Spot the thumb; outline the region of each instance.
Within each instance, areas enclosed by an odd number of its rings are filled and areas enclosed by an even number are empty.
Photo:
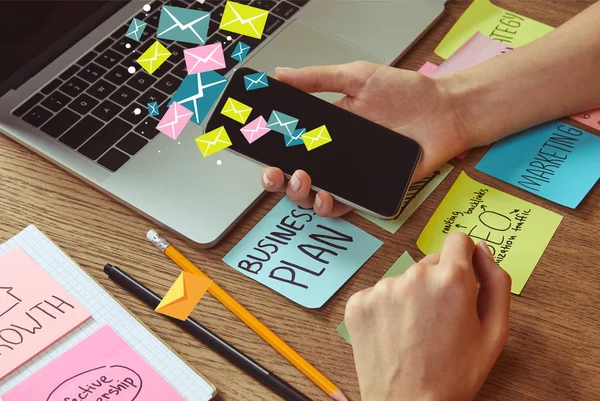
[[[482,241],[477,244],[473,257],[473,265],[480,283],[477,308],[480,320],[484,329],[488,331],[493,341],[501,342],[503,347],[508,331],[508,324],[510,305],[511,278],[494,260],[492,255],[486,243]]]

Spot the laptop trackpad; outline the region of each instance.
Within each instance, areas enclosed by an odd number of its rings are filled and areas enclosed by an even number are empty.
[[[385,60],[328,33],[311,26],[301,21],[296,20],[291,23],[277,35],[262,49],[248,60],[245,65],[259,71],[266,71],[268,75],[274,76],[274,67],[283,67],[298,68],[315,65],[323,65],[342,64],[360,60],[370,61],[381,64]],[[329,101],[339,98],[340,94],[320,94],[319,97]]]

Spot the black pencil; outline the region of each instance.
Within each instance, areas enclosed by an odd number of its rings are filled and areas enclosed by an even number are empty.
[[[183,321],[167,317],[170,320],[213,350],[225,358],[264,385],[282,397],[286,400],[297,401],[310,401],[310,398],[307,397],[273,373],[269,371],[200,324],[191,318]],[[104,271],[109,278],[153,309],[157,307],[161,300],[157,295],[128,275],[116,266],[105,264]]]

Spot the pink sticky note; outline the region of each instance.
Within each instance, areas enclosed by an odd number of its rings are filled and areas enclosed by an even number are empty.
[[[222,45],[219,42],[211,45],[202,46],[184,50],[184,55],[188,74],[193,74],[221,69],[226,67]]]
[[[438,66],[430,62],[426,62],[426,63],[422,65],[418,72],[422,74],[422,75],[429,76],[438,68]]]
[[[86,321],[91,315],[24,251],[18,247],[0,258],[0,380]]]
[[[2,396],[5,401],[22,401],[26,400],[47,401],[84,400],[139,401],[186,401],[156,371],[107,325],[101,328]]]
[[[587,125],[595,129],[600,131],[600,109],[590,111],[576,114],[571,116],[571,118],[577,121]]]
[[[161,132],[174,140],[177,139],[192,117],[194,113],[189,110],[177,102],[173,102],[158,124],[156,128]]]
[[[482,63],[492,58],[514,49],[502,42],[497,41],[477,32],[461,47],[437,68],[431,75],[431,77],[439,77],[448,74],[455,73],[460,71]]]
[[[260,116],[245,126],[241,128],[241,132],[250,144],[263,136],[267,133],[271,131],[270,129],[266,127],[267,123],[265,119],[261,116]]]

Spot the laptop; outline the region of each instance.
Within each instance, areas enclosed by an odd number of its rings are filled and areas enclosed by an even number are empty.
[[[172,0],[147,2],[112,1],[0,1],[0,30],[2,34],[2,56],[0,60],[0,131],[160,225],[176,232],[205,247],[214,245],[261,198],[260,166],[228,151],[203,159],[193,139],[203,133],[203,127],[190,123],[175,141],[155,130],[159,120],[148,115],[147,102],[158,102],[164,109],[186,74],[183,50],[197,45],[161,39],[173,55],[151,76],[134,61],[155,41],[162,6],[166,5],[212,12],[207,43],[223,43],[227,68],[217,72],[227,76],[240,64],[230,56],[240,40],[252,48],[244,63],[249,67],[272,74],[276,66],[289,67],[335,64],[364,60],[391,65],[437,20],[444,10],[444,0],[243,0],[239,2],[271,11],[261,40],[219,30],[219,23],[226,6],[226,1]],[[128,39],[125,34],[133,17],[148,23],[140,42]],[[336,95],[322,94],[325,99],[333,99]]]

